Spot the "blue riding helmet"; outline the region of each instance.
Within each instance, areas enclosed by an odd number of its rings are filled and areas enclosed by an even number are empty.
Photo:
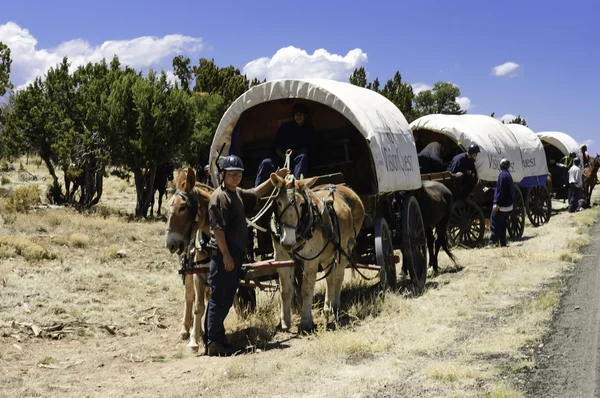
[[[221,165],[221,169],[224,171],[244,171],[244,166],[242,161],[238,156],[234,155],[228,155],[228,156],[224,158]]]

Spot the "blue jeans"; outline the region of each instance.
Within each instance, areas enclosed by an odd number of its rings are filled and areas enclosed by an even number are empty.
[[[270,178],[270,174],[276,171],[278,167],[282,168],[284,164],[284,160],[277,156],[273,156],[263,160],[258,167],[258,172],[255,181],[255,188],[259,185]],[[290,160],[291,162],[290,166],[296,179],[300,179],[301,174],[305,177],[307,176],[308,156],[305,154],[292,155]]]
[[[499,242],[502,247],[507,246],[507,240],[506,236],[507,230],[507,223],[510,212],[497,211],[492,210],[490,218],[490,229],[491,233],[489,244],[495,244]]]
[[[575,212],[579,206],[579,201],[581,198],[581,188],[572,185],[569,189],[569,202],[568,211],[571,212]]]
[[[224,321],[227,316],[229,311],[233,304],[235,295],[240,281],[240,273],[242,266],[242,250],[230,250],[234,261],[235,266],[232,271],[225,271],[222,252],[218,251],[216,255],[211,255],[210,267],[208,279],[211,291],[204,323],[204,339],[206,346],[212,342],[225,343],[225,334]]]

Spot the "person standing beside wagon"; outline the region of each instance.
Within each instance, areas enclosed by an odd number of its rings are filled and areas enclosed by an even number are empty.
[[[510,213],[513,209],[513,205],[515,193],[513,179],[509,171],[510,163],[509,159],[503,158],[500,163],[500,167],[501,171],[498,177],[497,183],[495,188],[484,187],[482,191],[487,192],[490,190],[494,191],[493,207],[490,218],[490,229],[491,233],[488,247],[491,247],[499,243],[501,247],[507,247],[507,241],[506,235],[508,218]]]
[[[575,158],[571,167],[568,172],[569,186],[569,202],[568,211],[572,213],[573,212],[583,210],[579,205],[580,200],[583,186],[582,170],[580,166],[580,158]]]
[[[236,350],[227,344],[225,336],[224,321],[233,303],[239,282],[242,265],[243,254],[248,242],[248,231],[245,214],[253,209],[257,199],[266,195],[274,188],[270,179],[253,189],[240,189],[244,167],[241,159],[234,155],[229,155],[222,161],[222,182],[211,195],[208,210],[211,236],[208,246],[211,256],[208,280],[210,288],[210,298],[208,302],[204,325],[204,331],[205,353],[210,356],[221,356],[233,354]],[[284,177],[289,173],[289,169],[279,169],[275,171],[279,177]]]

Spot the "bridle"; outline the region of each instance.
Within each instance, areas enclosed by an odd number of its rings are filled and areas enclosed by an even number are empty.
[[[306,189],[297,191],[292,174],[291,178],[286,178],[291,184],[292,188],[282,189],[279,193],[277,200],[285,193],[290,199],[281,212],[274,210],[275,228],[274,237],[279,240],[282,234],[281,230],[283,226],[294,230],[296,234],[296,244],[302,244],[311,239],[317,223],[321,218],[317,208],[312,202],[308,194]],[[295,212],[298,222],[294,225],[282,221],[282,217],[286,212],[292,210]],[[304,206],[297,201],[297,193],[304,199]],[[301,247],[294,249],[294,251],[300,250]]]
[[[198,194],[196,193],[194,188],[191,195],[184,191],[178,189],[173,195],[171,201],[177,196],[183,199],[188,207],[188,220],[189,226],[187,231],[184,235],[184,242],[187,241],[188,243],[184,250],[179,256],[182,270],[194,268],[197,265],[210,263],[210,256],[207,255],[203,260],[198,261],[194,261],[195,255],[194,256],[195,250],[198,250],[207,252],[206,243],[203,239],[200,240],[199,247],[196,247],[196,240],[194,236],[198,233],[199,226],[198,225],[200,220]],[[168,224],[166,230],[167,234],[172,230]],[[182,274],[182,278],[185,284],[185,274]],[[170,214],[169,220],[172,215]]]

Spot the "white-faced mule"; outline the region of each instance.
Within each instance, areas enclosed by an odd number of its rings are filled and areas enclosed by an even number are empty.
[[[295,180],[291,174],[284,179],[271,173],[272,184],[280,190],[275,202],[275,207],[271,227],[276,238],[274,239],[275,259],[279,261],[294,259],[303,269],[302,288],[301,287],[302,301],[300,330],[311,331],[314,327],[312,308],[315,284],[319,267],[325,272],[326,286],[324,313],[328,323],[332,316],[337,317],[340,306],[341,289],[346,268],[350,263],[349,258],[356,244],[356,239],[365,217],[365,209],[358,195],[349,187],[341,185],[323,185],[312,191],[311,187],[316,183],[317,178]],[[294,268],[278,268],[282,295],[281,328],[288,331],[291,326],[291,307],[294,291],[293,283],[294,275]]]
[[[209,254],[199,243],[199,233],[206,237],[210,235],[208,215],[208,208],[210,196],[213,191],[212,187],[196,182],[195,174],[192,168],[186,170],[179,168],[175,184],[176,190],[168,202],[166,234],[166,246],[171,253],[177,253],[181,261],[187,261],[191,256],[191,261],[185,265],[209,268]],[[188,345],[191,349],[197,350],[202,336],[202,319],[209,296],[209,288],[206,283],[207,273],[200,274],[184,274],[185,297],[184,312],[180,334],[182,339],[190,339]],[[193,326],[190,333],[193,320]]]

